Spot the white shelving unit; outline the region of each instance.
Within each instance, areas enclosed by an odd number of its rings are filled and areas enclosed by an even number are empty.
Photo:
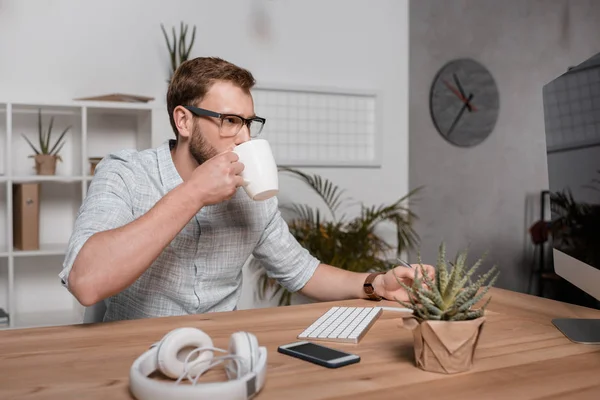
[[[171,136],[165,104],[150,103],[78,102],[54,103],[20,103],[0,102],[0,228],[0,267],[0,305],[11,317],[8,325],[0,324],[0,329],[81,323],[82,308],[70,293],[60,285],[58,274],[62,268],[66,248],[77,213],[91,181],[89,157],[105,157],[110,152],[126,148],[146,149],[157,145]],[[39,250],[27,251],[15,249],[13,245],[13,184],[40,182]],[[65,136],[66,142],[60,153],[63,161],[57,163],[56,176],[38,176],[35,171],[33,159],[28,157],[34,153],[21,134],[26,135],[33,143],[37,144],[38,120],[38,109],[42,109],[42,129],[47,130],[51,116],[54,116],[51,143],[55,142],[62,131],[70,124],[71,128]]]

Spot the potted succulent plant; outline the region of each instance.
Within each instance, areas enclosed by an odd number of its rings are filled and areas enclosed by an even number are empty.
[[[447,269],[445,244],[441,243],[439,250],[434,280],[425,273],[419,257],[420,272],[410,287],[398,279],[409,295],[409,303],[395,299],[400,304],[413,310],[413,315],[403,318],[402,326],[413,331],[415,359],[417,366],[427,371],[450,374],[467,371],[472,367],[474,354],[485,320],[485,310],[490,301],[491,297],[478,309],[473,309],[494,284],[499,274],[494,266],[486,273],[480,276],[473,282],[471,278],[483,261],[486,255],[478,259],[473,266],[467,269],[467,250],[460,252],[454,262],[450,262],[451,270]]]
[[[63,131],[56,142],[50,147],[50,142],[54,120],[54,117],[51,117],[47,133],[42,130],[42,121],[41,108],[38,112],[38,133],[39,149],[22,133],[21,134],[36,154],[28,156],[35,159],[35,168],[38,175],[54,175],[56,170],[56,164],[58,160],[63,161],[59,153],[65,143],[64,138],[65,135],[72,126],[69,126]]]

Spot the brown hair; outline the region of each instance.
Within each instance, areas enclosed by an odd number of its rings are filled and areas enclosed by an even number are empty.
[[[167,94],[167,106],[170,123],[177,139],[178,137],[178,131],[174,121],[173,114],[174,108],[180,105],[195,105],[201,101],[215,81],[229,81],[249,92],[256,82],[253,75],[247,70],[217,57],[199,57],[184,62],[177,68],[170,82]]]

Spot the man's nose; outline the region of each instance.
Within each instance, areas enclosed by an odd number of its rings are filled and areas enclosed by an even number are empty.
[[[249,127],[245,124],[243,126],[238,133],[235,141],[236,145],[249,141],[251,139]]]

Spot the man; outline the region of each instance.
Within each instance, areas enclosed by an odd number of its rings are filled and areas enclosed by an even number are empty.
[[[245,169],[232,149],[260,133],[264,120],[256,116],[250,90],[256,82],[250,72],[218,58],[196,58],[182,64],[175,73],[168,89],[167,104],[170,121],[176,138],[155,149],[141,151],[125,150],[107,156],[96,168],[95,175],[77,218],[60,277],[63,283],[83,306],[89,306],[103,300],[108,304],[104,321],[234,310],[241,291],[242,267],[250,255],[262,262],[268,273],[290,291],[299,291],[306,296],[320,301],[355,298],[408,298],[391,271],[383,275],[353,273],[321,263],[297,243],[280,214],[276,197],[259,203],[252,200],[243,192],[240,173]],[[397,267],[395,273],[410,284],[416,269]],[[365,281],[371,284],[374,294],[362,287]]]

